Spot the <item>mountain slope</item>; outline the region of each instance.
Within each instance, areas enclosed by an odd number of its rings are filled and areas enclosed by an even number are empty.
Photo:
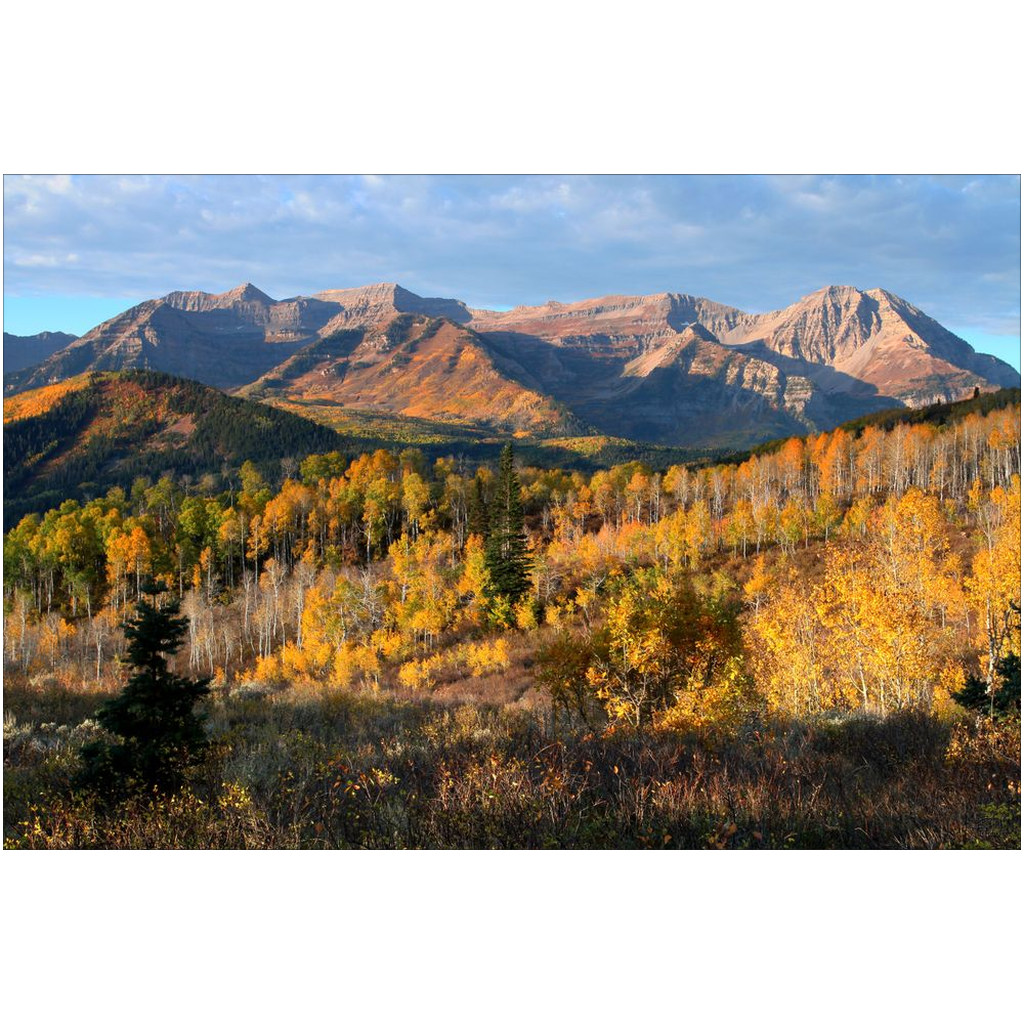
[[[198,383],[147,371],[95,373],[4,400],[4,511],[6,527],[26,512],[44,510],[68,498],[89,498],[115,485],[130,487],[137,475],[157,479],[165,471],[198,476],[240,466],[248,458],[276,476],[282,457],[301,458],[308,454],[338,449],[338,434],[299,416],[240,398],[233,398]]]
[[[58,352],[48,353],[32,363],[10,368],[4,378],[6,395],[49,384],[84,372],[144,368],[179,375],[228,390],[249,384],[308,343],[346,328],[377,326],[404,312],[446,317],[460,323],[471,319],[465,305],[455,300],[422,298],[392,283],[322,293],[316,296],[274,300],[248,282],[219,295],[198,291],[175,291],[159,299],[148,300],[103,323]]]
[[[541,435],[579,433],[579,426],[559,404],[543,393],[520,365],[491,351],[475,333],[446,319],[408,313],[397,315],[379,326],[342,329],[304,348],[241,392],[254,397],[325,402],[349,409],[492,427]]]
[[[495,334],[511,337],[522,335],[545,341],[560,348],[585,350],[593,356],[620,357],[624,354],[635,355],[678,333],[691,324],[699,323],[715,335],[730,329],[745,315],[741,311],[706,299],[683,294],[661,293],[643,296],[616,295],[567,304],[552,300],[539,307],[520,306],[506,312],[473,310],[470,327],[489,336]]]
[[[906,405],[917,406],[938,400],[953,401],[973,393],[974,387],[1015,386],[1021,381],[1018,372],[993,356],[981,355],[912,304],[880,288],[865,292],[851,287],[833,286],[815,292],[783,310],[739,319],[733,328],[720,336],[724,344],[760,350],[763,358],[771,358],[769,353],[798,362],[835,371],[830,381],[835,389],[850,393],[864,384]]]
[[[722,332],[732,331],[746,314],[689,297],[666,295],[583,303],[562,312],[549,305],[502,321],[518,330],[482,331],[483,338],[498,353],[516,359],[534,379],[544,381],[545,390],[583,420],[602,431],[655,443],[690,446],[728,447],[797,431],[830,428],[847,418],[894,404],[866,385],[853,390],[830,388],[828,367],[821,371],[808,363],[722,345],[711,329],[696,320],[687,324],[687,318],[703,316]]]
[[[222,388],[235,387],[252,380],[316,336],[316,330],[334,311],[309,299],[277,304],[248,284],[218,296],[199,292],[175,292],[161,299],[145,301],[98,326],[33,369],[5,376],[5,393],[37,387],[84,372],[129,369],[153,369],[193,379]]]
[[[613,420],[621,434],[672,444],[731,444],[799,429],[830,429],[845,420],[888,407],[954,400],[973,393],[975,387],[1019,386],[1020,375],[995,357],[981,355],[911,304],[887,292],[829,286],[775,313],[751,314],[696,297],[671,293],[640,296],[611,296],[569,304],[554,302],[502,312],[474,310],[471,326],[498,350],[515,356],[546,389],[584,419],[603,429]],[[697,340],[686,334],[703,328]],[[727,351],[743,359],[726,359]]]
[[[5,374],[36,365],[77,339],[75,335],[58,332],[45,331],[31,336],[20,336],[3,332],[3,365]]]
[[[460,325],[470,321],[471,313],[464,303],[455,299],[423,298],[394,283],[382,283],[357,288],[332,290],[317,293],[315,298],[338,307],[335,317],[320,331],[325,336],[347,327],[375,325],[391,319],[397,314],[406,313],[432,317],[444,317]]]
[[[808,427],[805,411],[813,389],[806,379],[788,376],[769,364],[723,347],[706,328],[694,323],[662,344],[626,362],[609,395],[589,395],[575,406],[600,429],[611,431],[614,423],[621,434],[644,440],[688,444],[697,439],[724,446],[748,443],[750,439],[780,432],[792,433]]]

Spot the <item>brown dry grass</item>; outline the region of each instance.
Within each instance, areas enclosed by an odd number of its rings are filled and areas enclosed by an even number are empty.
[[[258,698],[221,695],[209,701],[210,758],[175,798],[141,794],[116,806],[70,789],[79,745],[96,734],[90,719],[103,693],[12,683],[5,691],[5,846],[23,848],[715,848],[719,849],[1020,847],[1020,726],[912,715],[810,722],[749,722],[739,733],[586,734],[556,722],[541,708],[474,703],[474,685],[493,699],[495,685],[481,678],[454,695],[335,692],[319,699],[290,694]]]

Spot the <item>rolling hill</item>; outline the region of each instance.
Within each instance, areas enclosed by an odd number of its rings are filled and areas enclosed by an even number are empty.
[[[26,513],[45,510],[69,498],[86,499],[102,494],[113,485],[129,487],[137,476],[156,478],[168,471],[198,479],[204,473],[219,473],[250,459],[276,478],[282,458],[300,459],[308,454],[337,450],[340,438],[334,431],[286,411],[227,395],[201,384],[146,371],[92,373],[4,401],[4,529]]]

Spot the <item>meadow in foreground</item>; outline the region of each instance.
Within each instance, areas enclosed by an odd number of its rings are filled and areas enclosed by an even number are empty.
[[[442,702],[418,695],[341,692],[320,696],[214,696],[207,701],[210,746],[206,762],[190,771],[185,787],[173,795],[136,794],[111,805],[71,787],[81,745],[100,732],[92,717],[104,693],[74,691],[46,678],[5,687],[5,846],[9,848],[531,848],[760,849],[823,848],[1020,848],[1020,720],[998,723],[963,712],[943,719],[916,711],[877,718],[859,714],[813,721],[751,719],[731,735],[714,729],[653,732],[621,727],[598,734],[556,724],[543,706]]]

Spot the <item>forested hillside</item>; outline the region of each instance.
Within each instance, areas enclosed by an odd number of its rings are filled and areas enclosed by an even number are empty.
[[[103,688],[118,680],[124,623],[148,578],[163,580],[182,601],[189,629],[179,668],[212,677],[218,701],[264,701],[261,721],[307,702],[336,699],[340,715],[398,715],[417,736],[436,706],[506,706],[547,735],[647,738],[670,746],[688,736],[768,736],[780,721],[811,723],[860,715],[879,722],[921,715],[922,742],[944,750],[961,703],[990,710],[1019,707],[1020,597],[1020,407],[989,399],[984,411],[963,410],[941,422],[867,424],[789,441],[737,464],[676,465],[661,473],[637,461],[589,474],[517,465],[462,471],[454,458],[427,462],[420,451],[309,455],[275,488],[251,461],[242,468],[239,488],[215,494],[163,478],[24,518],[5,538],[5,664],[15,679],[53,678],[72,688]],[[955,844],[979,837],[982,817],[945,821],[944,795],[935,791],[925,824],[873,818],[881,804],[860,807],[853,816],[884,845]],[[457,778],[462,800],[484,799],[470,781],[476,771],[515,773],[513,748],[471,743]],[[411,789],[441,815],[443,764],[414,773],[392,791],[408,802]],[[403,778],[402,757],[359,755],[368,778]],[[225,753],[245,800],[259,804],[261,785]],[[606,823],[624,843],[639,843],[636,820]],[[582,781],[569,773],[565,792],[590,807]],[[76,391],[54,406],[65,416],[91,414],[72,401]],[[511,801],[504,842],[524,824]],[[296,751],[287,758],[292,773],[315,770]],[[543,786],[530,773],[524,784],[545,807]],[[744,842],[764,834],[750,810]],[[852,823],[835,834],[844,844],[859,843]],[[773,823],[771,844],[782,843],[782,818]],[[691,819],[665,834],[693,835]],[[822,843],[820,820],[805,841]],[[251,755],[254,736],[236,741]],[[373,844],[397,842],[373,831]]]
[[[248,459],[277,472],[281,458],[299,459],[311,453],[337,449],[339,438],[335,432],[290,413],[229,396],[195,382],[146,371],[89,374],[5,400],[4,447],[4,505],[5,529],[26,512],[43,511],[69,498],[85,500],[105,493],[112,485],[130,488],[137,478],[157,479],[167,473],[184,480],[237,468]]]
[[[957,422],[973,414],[983,414],[1020,405],[1021,392],[1019,388],[1002,388],[997,391],[980,393],[973,397],[956,402],[939,402],[918,408],[899,408],[882,410],[841,423],[839,428],[858,437],[868,426],[890,431],[893,427],[925,424],[938,427]],[[789,439],[782,438],[763,443],[746,452],[731,456],[729,461],[741,462],[753,455],[760,455],[778,451]]]

